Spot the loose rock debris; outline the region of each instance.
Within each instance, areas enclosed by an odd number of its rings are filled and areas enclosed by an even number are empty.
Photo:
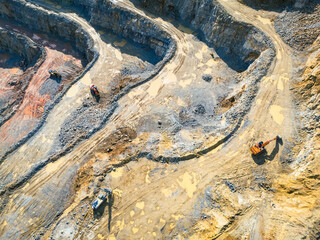
[[[319,234],[318,204],[319,188],[318,164],[319,152],[319,45],[317,20],[319,5],[298,0],[285,6],[271,1],[267,7],[260,1],[249,2],[260,8],[251,8],[246,1],[166,1],[162,2],[138,0],[132,1],[50,1],[15,0],[0,3],[0,76],[0,201],[1,209],[0,238],[35,239],[141,239],[177,238],[198,239],[258,238],[265,239],[316,239]],[[283,137],[283,145],[270,143],[259,158],[252,157],[248,148],[262,139],[268,139],[278,134]],[[89,87],[92,83],[99,88],[100,102],[91,97]],[[49,69],[56,70],[62,77],[50,77]]]

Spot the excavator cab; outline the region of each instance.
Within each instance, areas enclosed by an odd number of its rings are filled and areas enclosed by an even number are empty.
[[[95,85],[91,84],[90,87],[90,91],[93,97],[95,97],[96,100],[99,104],[100,98],[100,94],[97,87]]]
[[[61,79],[61,74],[59,73],[55,70],[49,70],[50,77],[52,78]]]
[[[265,148],[264,147],[271,142],[275,140],[278,140],[282,138],[279,135],[274,138],[265,142],[262,141],[258,143],[252,147],[250,148],[250,152],[251,151],[253,155],[258,155],[265,151]]]
[[[95,85],[91,84],[90,87],[91,94],[95,97],[99,97],[100,95],[100,94],[97,87]]]

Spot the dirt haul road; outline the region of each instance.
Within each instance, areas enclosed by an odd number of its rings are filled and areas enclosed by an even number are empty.
[[[70,236],[77,238],[92,239],[157,239],[176,236],[178,238],[206,238],[249,237],[253,239],[275,237],[280,239],[285,235],[288,239],[295,238],[297,233],[292,230],[294,223],[299,223],[301,227],[300,232],[306,231],[304,215],[298,216],[299,212],[304,211],[308,212],[310,208],[298,209],[294,199],[290,199],[288,207],[270,188],[276,177],[286,178],[281,165],[282,149],[286,147],[287,142],[293,141],[296,130],[293,120],[292,102],[289,86],[290,77],[292,72],[292,51],[276,33],[268,16],[262,11],[257,12],[234,1],[221,1],[228,12],[240,21],[248,22],[260,29],[272,40],[276,50],[276,57],[266,77],[261,81],[255,103],[239,129],[231,139],[204,155],[174,164],[162,163],[141,158],[123,165],[119,164],[117,169],[107,175],[107,182],[114,191],[113,207],[95,222],[93,227],[81,232],[86,226],[77,226]],[[33,163],[47,159],[50,155],[50,147],[58,137],[59,129],[71,110],[81,105],[87,93],[87,86],[94,80],[97,85],[106,86],[105,80],[113,77],[119,68],[122,58],[121,53],[104,43],[94,29],[84,20],[75,14],[63,13],[67,17],[81,24],[92,36],[100,56],[98,61],[84,77],[70,89],[62,100],[51,112],[44,127],[22,147],[8,157],[1,167],[4,175],[12,171],[11,180],[3,187],[6,191],[2,196],[5,204],[1,213],[0,238],[9,239],[28,239],[40,233],[59,239],[66,237],[66,230],[57,232],[59,224],[71,212],[92,196],[92,189],[88,190],[86,181],[77,193],[73,191],[73,183],[77,172],[83,164],[107,159],[109,155],[97,147],[117,128],[125,126],[133,126],[142,114],[150,109],[146,107],[158,101],[167,104],[174,96],[175,91],[165,93],[161,91],[168,84],[174,89],[196,83],[203,72],[228,68],[224,63],[211,59],[210,55],[211,51],[204,43],[194,40],[192,35],[181,31],[172,25],[158,18],[152,20],[163,26],[177,42],[177,51],[172,59],[154,79],[132,91],[117,102],[119,106],[104,128],[74,148],[72,152],[47,165],[31,177],[15,186],[30,170]],[[269,144],[266,150],[274,150],[267,158],[253,159],[248,151],[250,146],[262,139],[273,137],[279,133],[284,139],[284,145]],[[132,4],[123,1],[116,3],[122,6],[145,16],[143,12],[134,8]],[[216,139],[210,139],[205,143],[210,146],[215,144]],[[201,137],[201,133],[192,135],[191,141]],[[84,222],[93,215],[87,214],[80,221]],[[170,148],[172,144],[167,141],[162,148]],[[187,80],[183,77],[187,71],[192,73]],[[311,195],[308,204],[312,204],[315,196]],[[237,73],[230,73],[229,78],[236,77]],[[109,168],[118,161],[107,163]],[[290,207],[290,213],[284,213]]]
[[[291,216],[286,216],[273,222],[269,220],[275,215],[270,214],[273,207],[272,194],[267,191],[258,192],[247,190],[234,194],[224,183],[225,181],[236,182],[237,188],[248,188],[259,174],[266,179],[273,179],[281,170],[280,161],[281,151],[265,165],[257,166],[248,152],[250,146],[262,138],[271,138],[277,134],[281,134],[286,141],[294,136],[296,128],[293,124],[292,101],[289,89],[289,83],[291,71],[291,50],[281,39],[275,31],[270,20],[261,13],[239,4],[237,1],[221,1],[222,5],[234,16],[239,20],[253,24],[267,34],[272,40],[277,52],[277,56],[268,74],[261,82],[260,89],[246,122],[238,132],[230,141],[204,156],[175,165],[159,164],[144,160],[138,163],[131,163],[111,174],[111,185],[116,192],[112,222],[110,239],[140,238],[153,239],[158,239],[164,236],[177,236],[177,239],[192,238],[196,239],[203,238],[224,239],[229,236],[242,237],[249,236],[253,239],[264,239],[278,230],[275,222],[282,223]],[[212,198],[222,205],[221,209],[211,214],[203,211],[207,196],[203,196],[206,190],[210,191],[215,188]],[[95,232],[96,236],[103,236],[108,235],[108,215],[100,221],[99,227]],[[194,219],[202,219],[207,214],[214,219],[201,225],[201,220],[197,226],[201,234],[194,233],[196,228],[192,229]],[[272,225],[270,232],[265,233],[265,224],[268,220]],[[291,236],[290,230],[284,230],[278,236]],[[266,148],[271,149],[275,148],[275,144],[271,144]],[[277,212],[286,211],[280,207]]]

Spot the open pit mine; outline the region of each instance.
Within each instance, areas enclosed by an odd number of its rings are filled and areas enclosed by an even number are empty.
[[[28,0],[0,0],[0,240],[101,239],[117,240],[164,239],[282,239],[320,240],[320,0]]]

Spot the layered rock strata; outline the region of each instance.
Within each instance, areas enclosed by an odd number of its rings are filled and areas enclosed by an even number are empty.
[[[225,11],[218,1],[210,1],[204,0],[200,1],[153,1],[137,0],[143,7],[159,15],[170,15],[181,20],[190,25],[196,30],[200,32],[200,36],[203,36],[203,40],[207,42],[211,46],[215,48],[220,57],[228,63],[230,67],[238,71],[245,71],[251,63],[258,58],[261,53],[273,45],[270,42],[261,31],[246,23],[237,21]]]
[[[25,93],[25,90],[28,86],[33,74],[37,70],[44,60],[45,54],[44,49],[40,46],[36,44],[28,38],[24,36],[0,27],[0,51],[9,53],[15,55],[20,56],[22,60],[19,64],[23,64],[22,69],[26,69],[19,78],[22,78],[22,80],[16,80],[17,76],[7,77],[4,79],[1,88],[6,90],[0,97],[0,126],[12,116],[17,110],[19,105],[22,101]]]
[[[309,48],[317,38],[320,33],[320,24],[319,20],[320,6],[320,1],[312,1],[301,9],[291,8],[283,12],[276,18],[275,23],[275,28],[277,32],[283,39],[288,45],[297,50],[301,51],[305,51],[304,54],[305,56]]]
[[[124,37],[131,39],[138,43],[147,45],[153,49],[158,56],[163,57],[167,54],[168,49],[175,44],[171,36],[159,26],[147,18],[129,9],[119,6],[113,1],[104,1],[98,0],[90,1],[58,0],[53,0],[54,3],[64,5],[71,6],[81,10],[88,20],[88,22],[94,26],[105,30],[109,30]]]
[[[35,63],[42,53],[43,49],[28,38],[24,36],[0,27],[0,50],[6,52],[8,52],[12,54],[16,54],[22,57],[27,60],[26,64],[30,64]]]
[[[4,1],[0,2],[0,16],[9,20],[14,21],[28,27],[30,29],[54,35],[58,36],[69,41],[73,42],[77,50],[82,53],[87,62],[92,61],[94,57],[93,42],[92,38],[89,35],[81,26],[81,25],[56,13],[49,11],[44,10],[44,9],[28,3],[24,0],[15,0],[11,1]]]

